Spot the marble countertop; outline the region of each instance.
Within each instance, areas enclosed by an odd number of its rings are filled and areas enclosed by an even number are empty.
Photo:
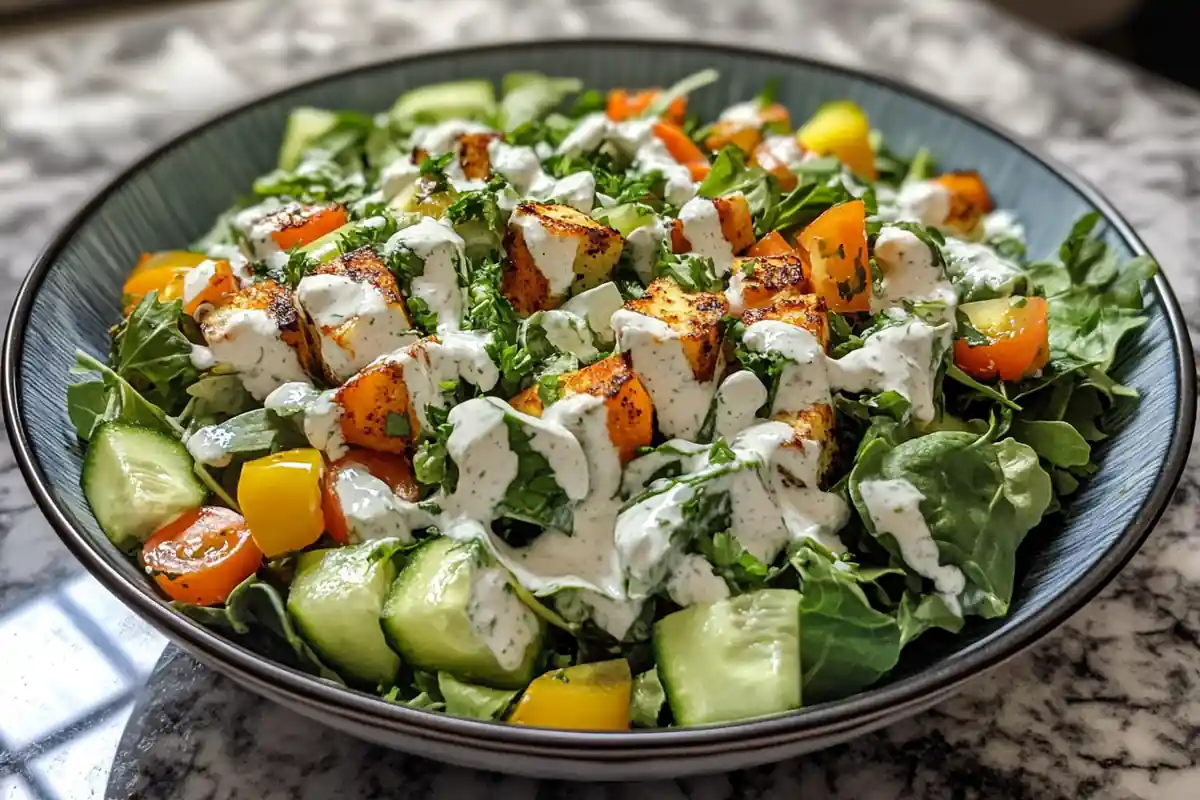
[[[1200,226],[1200,97],[1031,30],[981,5],[959,0],[729,0],[701,3],[690,0],[426,0],[317,3],[241,0],[165,7],[0,35],[0,305],[6,313],[20,279],[53,231],[93,189],[140,151],[223,104],[306,75],[415,48],[536,35],[630,34],[736,39],[814,55],[898,77],[973,108],[1046,148],[1093,180],[1131,220],[1156,253],[1179,295],[1193,331],[1200,331]],[[5,444],[0,447],[0,798],[138,797],[142,798],[517,797],[573,797],[581,788],[453,769],[359,743],[249,695],[175,649],[126,610],[77,566],[35,509]],[[1109,588],[1053,636],[928,713],[838,748],[776,766],[673,783],[590,787],[588,796],[732,798],[1200,798],[1200,460],[1193,459],[1173,503],[1147,545]]]

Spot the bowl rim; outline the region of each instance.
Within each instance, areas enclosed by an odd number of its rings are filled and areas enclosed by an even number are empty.
[[[26,323],[43,280],[67,243],[110,196],[138,173],[192,137],[258,105],[302,89],[364,73],[462,54],[517,52],[525,48],[563,49],[581,46],[674,49],[778,61],[783,64],[824,71],[875,84],[953,115],[999,138],[1060,177],[1098,211],[1137,256],[1150,253],[1128,222],[1090,182],[1049,156],[972,111],[893,78],[762,45],[734,45],[708,40],[606,36],[521,39],[423,50],[355,64],[281,86],[234,103],[186,128],[135,158],[88,198],[45,246],[18,290],[4,336],[0,396],[7,430],[19,468],[40,509],[63,542],[84,567],[127,606],[178,645],[261,692],[362,724],[428,739],[530,753],[556,759],[658,758],[695,755],[696,751],[756,749],[772,742],[810,739],[902,712],[929,695],[947,692],[1024,651],[1053,630],[1098,593],[1135,554],[1166,509],[1186,463],[1195,425],[1196,393],[1192,348],[1179,303],[1162,271],[1153,279],[1175,354],[1177,404],[1171,440],[1158,478],[1132,521],[1096,563],[1038,611],[998,637],[973,643],[935,667],[850,697],[765,718],[689,728],[600,733],[535,728],[464,719],[402,706],[331,683],[257,655],[172,610],[165,602],[127,580],[74,525],[71,513],[54,501],[48,477],[36,459],[26,432],[20,394],[21,361]]]

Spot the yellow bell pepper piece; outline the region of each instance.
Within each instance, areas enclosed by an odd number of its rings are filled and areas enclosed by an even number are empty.
[[[875,165],[875,155],[870,143],[870,127],[867,115],[860,107],[851,101],[837,101],[823,105],[816,113],[797,133],[798,142],[803,148],[821,155],[833,155],[845,164],[852,172],[861,177],[874,180],[878,177]]]
[[[325,467],[322,455],[317,449],[305,448],[281,452],[246,463],[240,475],[238,487],[238,501],[254,542],[268,559],[302,549],[317,540],[324,530],[321,483]]]
[[[623,659],[579,665],[549,672],[537,677],[527,688],[508,721],[516,724],[563,729],[605,731],[627,730],[630,726],[629,711],[632,677],[628,663]]]

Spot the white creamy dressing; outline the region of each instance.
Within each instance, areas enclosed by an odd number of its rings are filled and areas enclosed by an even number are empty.
[[[619,641],[624,640],[633,624],[641,614],[645,604],[645,600],[617,600],[589,589],[574,588],[560,591],[553,598],[555,607],[563,618],[570,622],[581,623],[589,619]]]
[[[447,223],[424,216],[417,224],[401,230],[388,239],[383,249],[385,254],[392,254],[400,247],[409,250],[424,262],[423,274],[411,280],[407,295],[423,300],[437,316],[437,330],[458,330],[461,326],[465,303],[461,277],[465,271],[465,242]]]
[[[421,428],[430,428],[427,412],[427,406],[443,407],[445,403],[442,386],[444,382],[463,379],[484,391],[492,389],[499,380],[499,370],[488,354],[486,348],[491,339],[490,334],[478,331],[444,331],[439,333],[438,340],[427,339],[384,357],[401,365],[410,404],[416,411]]]
[[[654,120],[630,120],[614,124],[603,112],[597,112],[581,119],[574,130],[561,142],[556,151],[561,154],[574,155],[593,152],[607,143],[631,161],[634,174],[643,175],[656,170],[661,172],[666,181],[665,198],[671,204],[681,206],[696,195],[696,186],[687,167],[678,163],[670,154],[663,142],[653,135]]]
[[[258,259],[264,259],[280,253],[280,249],[271,235],[276,232],[276,226],[266,219],[285,206],[277,197],[268,197],[260,203],[241,210],[232,218],[232,226],[240,232],[249,242],[251,256]]]
[[[794,135],[788,134],[765,136],[760,146],[767,155],[792,171],[799,164],[806,160],[807,155],[800,146]]]
[[[831,386],[853,392],[869,391],[875,393],[894,390],[910,401],[915,418],[922,422],[932,421],[937,413],[934,398],[936,361],[944,353],[951,332],[948,325],[931,326],[920,320],[913,320],[885,328],[867,337],[862,347],[838,359],[827,360]]]
[[[197,463],[215,467],[225,467],[231,462],[231,454],[228,449],[233,439],[233,431],[214,425],[202,427],[189,436],[186,442],[186,447],[189,453]]]
[[[414,148],[423,150],[431,156],[437,156],[456,151],[460,139],[463,135],[495,132],[491,128],[473,121],[458,119],[452,119],[430,126],[420,126],[413,131],[411,142]]]
[[[859,489],[873,524],[878,533],[891,535],[898,545],[904,562],[918,574],[932,581],[938,593],[953,613],[961,616],[961,606],[958,598],[965,588],[965,576],[957,566],[941,564],[939,548],[920,510],[920,502],[925,498],[912,483],[905,479],[863,480]]]
[[[654,268],[662,241],[667,235],[666,225],[662,219],[656,215],[651,223],[637,228],[626,237],[625,249],[630,254],[630,261],[640,280],[647,284],[654,279]]]
[[[883,274],[880,291],[872,290],[871,309],[873,313],[878,313],[899,304],[903,300],[944,302],[951,310],[957,303],[957,294],[951,283],[946,280],[942,267],[934,262],[934,255],[926,244],[912,232],[901,228],[884,225],[875,242],[874,254]]]
[[[412,343],[419,336],[412,329],[405,311],[401,305],[388,303],[380,290],[368,281],[356,281],[345,275],[318,274],[303,276],[296,289],[297,300],[319,330],[322,360],[338,383],[345,381],[380,356]]]
[[[246,390],[260,401],[281,384],[293,381],[310,382],[296,351],[283,340],[279,328],[267,311],[260,309],[235,309],[222,312],[218,322],[211,324],[207,331],[208,346],[214,359],[219,363],[227,364],[237,372]]]
[[[1022,276],[1022,270],[1014,263],[1002,257],[991,247],[985,244],[948,237],[941,250],[948,264],[948,271],[958,279],[967,289],[980,285],[998,288]]]
[[[535,266],[547,280],[550,297],[559,297],[566,294],[575,278],[574,265],[580,242],[578,238],[568,235],[556,235],[547,230],[536,214],[526,213],[519,207],[511,216],[509,224],[520,229]]]
[[[491,652],[502,669],[512,671],[520,667],[530,646],[537,640],[540,628],[536,615],[518,597],[509,582],[508,572],[498,567],[482,567],[472,570],[470,589],[466,612],[472,630]]]
[[[308,383],[292,382],[283,384],[270,393],[264,400],[264,407],[281,416],[290,417],[304,412],[308,405],[318,397],[321,393]]]
[[[767,403],[769,396],[768,389],[752,371],[741,370],[726,377],[719,386],[715,398],[715,422],[713,438],[731,440],[736,434],[755,423],[758,410]]]
[[[788,360],[781,373],[770,413],[774,415],[783,412],[800,412],[819,404],[831,403],[831,394],[823,347],[813,334],[804,328],[777,320],[762,320],[754,323],[746,329],[743,342],[750,351],[760,353],[779,353]]]
[[[564,203],[584,213],[590,213],[595,200],[596,190],[595,176],[589,171],[581,171],[556,180],[543,171],[539,155],[533,148],[512,145],[495,138],[488,145],[489,161],[492,169],[506,178],[519,197],[543,201],[555,201]]]
[[[191,344],[190,359],[193,367],[197,370],[201,372],[208,370],[214,367],[216,363],[216,359],[210,348],[200,345]]]
[[[348,450],[343,434],[341,424],[343,408],[334,401],[334,391],[328,391],[320,393],[305,405],[303,420],[303,429],[306,437],[312,446],[325,452],[331,460],[336,460],[345,455]]]
[[[210,247],[204,254],[210,258],[223,260],[229,263],[232,272],[240,287],[244,287],[249,284],[254,282],[255,278],[253,272],[249,267],[249,261],[246,256],[235,244],[218,244]]]
[[[808,440],[798,441],[790,424],[768,420],[745,430],[734,441],[734,450],[756,454],[766,468],[764,484],[781,517],[786,536],[784,541],[769,538],[775,526],[765,524],[746,513],[750,517],[740,532],[734,531],[743,547],[751,549],[746,531],[758,531],[769,536],[762,543],[763,551],[773,558],[787,541],[813,540],[835,554],[847,550],[837,534],[849,519],[849,508],[838,494],[819,490],[822,443]],[[737,513],[740,498],[733,508]]]
[[[678,606],[685,607],[696,604],[710,603],[725,599],[731,595],[725,580],[714,573],[712,565],[700,555],[688,554],[683,557],[673,571],[667,581],[666,588],[669,596]]]
[[[374,476],[365,468],[349,464],[339,469],[334,482],[334,490],[353,543],[385,538],[396,538],[404,542],[412,541],[410,516],[405,506],[413,506],[397,497],[387,484]]]
[[[186,273],[184,277],[182,300],[185,307],[189,305],[205,290],[216,275],[217,263],[210,259],[206,259]]]
[[[938,227],[944,225],[951,209],[951,194],[948,188],[935,181],[925,180],[905,182],[894,197],[887,195],[879,196],[879,218],[885,221],[895,221],[916,222],[929,227]]]
[[[561,306],[560,310],[584,318],[591,331],[600,342],[610,347],[615,341],[615,335],[611,323],[612,315],[623,306],[624,300],[615,284],[611,282],[607,282],[572,297]]]
[[[679,219],[682,224],[684,236],[691,245],[690,251],[713,259],[715,273],[719,278],[728,273],[733,262],[734,254],[732,246],[723,233],[717,208],[711,198],[695,197],[684,204],[679,213]],[[740,192],[734,194],[740,196]]]
[[[414,185],[420,178],[420,172],[419,165],[413,162],[410,156],[405,155],[396,159],[382,169],[380,173],[380,200],[385,202],[393,199]]]
[[[683,505],[694,497],[695,491],[689,484],[674,483],[666,489],[626,508],[617,517],[612,535],[619,562],[626,579],[626,593],[631,598],[645,598],[654,593],[664,582],[674,561],[680,556],[683,536],[677,535],[684,525]]]
[[[716,378],[706,381],[697,381],[687,358],[679,335],[661,320],[623,308],[612,315],[611,323],[615,332],[618,350],[630,354],[633,368],[651,396],[656,412],[660,430],[668,437],[695,438],[703,423],[717,386]],[[722,370],[717,368],[713,375],[719,375]]]
[[[583,317],[561,309],[538,311],[525,321],[523,325],[541,327],[551,345],[558,351],[575,355],[581,362],[588,363],[597,359],[600,354],[594,344],[592,334],[587,322]]]
[[[751,100],[732,105],[722,111],[719,117],[721,121],[735,122],[747,127],[757,127],[762,124],[762,104],[757,100]]]
[[[1018,219],[1014,211],[999,209],[984,215],[982,222],[983,235],[986,240],[997,240],[1010,239],[1024,243],[1026,239],[1026,232],[1024,226]]]

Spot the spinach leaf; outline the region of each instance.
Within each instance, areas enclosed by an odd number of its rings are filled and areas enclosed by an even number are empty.
[[[141,301],[128,318],[117,328],[113,338],[112,361],[116,372],[155,405],[168,411],[177,411],[186,403],[185,390],[199,375],[191,360],[191,344],[181,331],[182,301],[158,302],[157,292],[152,291]]]
[[[208,428],[209,435],[222,443],[222,449],[232,455],[239,455],[276,452],[308,445],[306,437],[292,422],[265,408],[256,408]]]
[[[873,684],[895,666],[901,649],[901,632],[896,618],[872,607],[860,584],[854,564],[834,562],[828,555],[803,545],[790,558],[801,577],[800,622],[803,693],[806,704],[823,702],[849,696]]]
[[[333,670],[327,666],[297,632],[280,593],[276,588],[252,574],[232,591],[223,607],[208,607],[176,602],[171,603],[174,608],[200,624],[218,631],[242,645],[267,658],[285,663],[338,684],[344,684],[342,678]]]
[[[186,420],[194,427],[218,423],[254,408],[258,404],[245,389],[238,375],[231,373],[222,373],[210,372],[188,387],[187,394],[191,399]]]
[[[991,618],[1006,615],[1011,598],[1015,567],[1015,553],[1026,533],[1041,519],[1052,499],[1050,476],[1039,466],[1036,452],[1011,438],[994,444],[986,436],[954,431],[938,431],[894,445],[878,437],[861,449],[849,480],[850,495],[866,528],[896,557],[902,559],[900,547],[891,535],[877,531],[860,491],[864,480],[903,479],[922,494],[921,513],[939,552],[939,564],[959,567],[967,583],[960,597],[964,612]]]
[[[655,667],[634,677],[630,699],[630,720],[635,727],[648,728],[658,727],[658,722],[666,698],[664,689]]]
[[[1087,465],[1091,458],[1091,448],[1087,440],[1071,423],[1060,420],[1028,420],[1016,419],[1009,430],[1013,438],[1028,445],[1041,457],[1055,466],[1064,468]]]
[[[537,73],[509,73],[502,81],[502,98],[499,111],[501,129],[507,133],[542,117],[563,102],[568,95],[579,92],[584,86],[578,78],[562,78],[550,77]]]
[[[897,612],[897,620],[901,636],[901,647],[905,646],[930,629],[940,629],[955,633],[960,632],[964,623],[963,618],[950,609],[943,598],[936,594],[922,594],[906,591],[903,596]]]
[[[531,434],[527,432],[521,422],[511,415],[506,415],[505,420],[509,436],[509,447],[518,457],[518,473],[509,486],[497,510],[501,516],[569,533],[572,529],[573,512],[569,498],[555,479],[555,475],[546,457],[533,447]]]
[[[745,162],[745,155],[738,147],[731,145],[724,148],[718,155],[709,173],[697,189],[697,195],[705,197],[715,197],[741,192],[747,201],[755,227],[755,233],[759,238],[774,229],[781,196],[778,182],[775,177],[758,167],[748,167]]]
[[[517,697],[518,692],[496,689],[467,683],[459,680],[448,672],[437,672],[437,687],[445,704],[445,712],[452,715],[474,719],[489,720],[501,718]]]

